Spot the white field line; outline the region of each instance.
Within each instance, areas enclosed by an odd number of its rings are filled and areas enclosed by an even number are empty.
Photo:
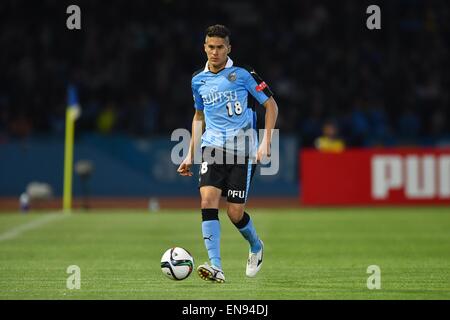
[[[13,239],[30,230],[36,229],[54,221],[56,221],[67,217],[67,215],[62,213],[50,213],[45,216],[32,221],[12,228],[3,233],[0,234],[0,242],[2,241],[9,240]]]

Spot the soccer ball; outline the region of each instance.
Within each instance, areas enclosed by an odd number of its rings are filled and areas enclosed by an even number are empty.
[[[182,248],[178,247],[174,247],[167,250],[163,255],[161,261],[161,269],[164,275],[173,280],[182,280],[187,278],[191,273],[194,267],[194,260],[190,253],[186,250]]]

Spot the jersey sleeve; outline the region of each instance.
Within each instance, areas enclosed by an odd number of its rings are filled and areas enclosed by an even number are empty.
[[[273,94],[268,85],[261,78],[255,71],[253,68],[246,68],[246,72],[245,85],[246,88],[250,93],[261,105],[267,101]]]
[[[194,84],[194,80],[192,80],[192,84],[191,84],[193,96],[194,104],[194,108],[197,110],[203,111],[204,109],[203,101],[198,91],[198,87]]]

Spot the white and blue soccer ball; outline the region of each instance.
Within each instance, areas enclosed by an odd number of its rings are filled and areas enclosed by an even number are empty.
[[[192,256],[186,249],[179,247],[172,247],[166,251],[163,255],[161,259],[161,269],[164,275],[173,280],[181,280],[185,279],[192,273],[194,266],[194,260]]]

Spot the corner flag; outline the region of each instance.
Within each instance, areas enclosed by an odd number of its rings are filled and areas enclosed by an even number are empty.
[[[69,213],[71,209],[72,205],[72,187],[73,165],[74,134],[75,122],[80,115],[81,109],[79,104],[77,90],[74,85],[69,85],[67,91],[67,100],[66,119],[65,142],[64,169],[64,179],[63,202],[63,209],[65,213]]]

